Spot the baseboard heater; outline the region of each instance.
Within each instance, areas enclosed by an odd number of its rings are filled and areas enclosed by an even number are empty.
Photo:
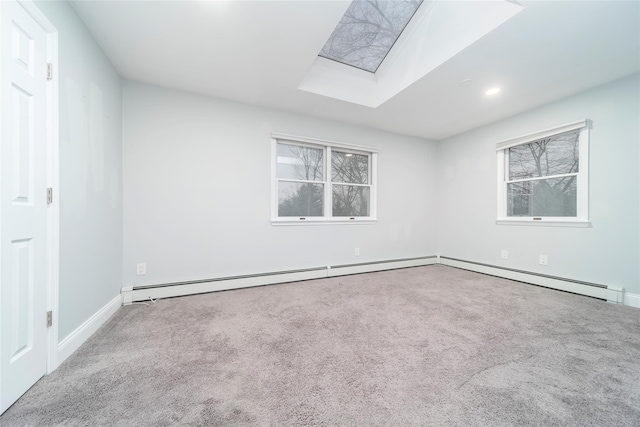
[[[205,279],[199,280],[149,285],[137,285],[122,288],[123,300],[124,305],[134,302],[145,301],[151,299],[173,297],[258,286],[346,275],[437,264],[439,258],[434,255],[422,257],[399,259],[320,267],[236,276]]]
[[[605,300],[612,303],[620,304],[624,304],[624,288],[581,281],[526,271],[492,265],[458,259],[443,256],[439,256],[440,264],[513,280],[536,285],[555,289]]]

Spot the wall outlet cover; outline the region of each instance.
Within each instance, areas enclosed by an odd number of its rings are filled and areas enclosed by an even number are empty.
[[[146,273],[146,263],[138,263],[136,267],[136,274],[139,275],[145,275]]]

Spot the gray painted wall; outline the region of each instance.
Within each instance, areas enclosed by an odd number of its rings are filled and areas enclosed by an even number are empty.
[[[124,286],[160,283],[380,260],[435,255],[437,227],[434,220],[436,185],[436,144],[425,140],[293,114],[126,81],[123,85],[124,203]],[[378,222],[373,225],[329,225],[273,226],[270,222],[270,135],[272,131],[380,148],[378,164]],[[147,262],[147,276],[135,276],[135,265],[139,262]],[[354,257],[355,247],[361,248],[361,256]]]
[[[60,151],[59,155],[60,175],[59,201],[60,211],[59,338],[60,342],[118,294],[121,287],[122,263],[122,157],[121,131],[122,125],[121,78],[68,2],[37,2],[37,5],[56,27],[59,33],[59,66],[58,71],[59,87]]]
[[[630,293],[640,294],[640,143],[640,75],[635,75],[442,141],[438,142],[439,218],[440,255],[609,285],[623,286]],[[586,118],[594,121],[590,135],[590,178],[589,197],[591,228],[582,228],[495,225],[497,184],[495,144],[499,141]],[[549,266],[538,265],[539,254],[549,255]],[[501,249],[509,250],[509,260],[501,260]]]

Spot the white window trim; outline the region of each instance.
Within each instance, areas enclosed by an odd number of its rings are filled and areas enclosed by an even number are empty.
[[[271,137],[271,225],[314,225],[375,224],[377,220],[377,157],[379,150],[375,148],[327,140],[317,139],[273,132]],[[321,147],[325,148],[324,171],[324,180],[316,182],[324,184],[324,204],[323,208],[324,216],[318,217],[282,218],[278,217],[278,189],[277,166],[277,147],[278,141],[285,143],[289,142],[299,145],[306,145],[316,148]],[[370,160],[370,187],[370,217],[332,217],[332,191],[331,187],[333,183],[330,179],[330,167],[331,152],[334,148],[343,152],[351,152],[355,154],[366,154]],[[352,185],[348,183],[334,182],[339,185]]]
[[[496,144],[497,160],[497,217],[496,224],[503,225],[563,226],[568,227],[590,227],[588,211],[589,155],[589,139],[590,121],[586,119],[502,141]],[[512,147],[533,142],[537,140],[562,133],[580,129],[579,138],[579,165],[577,174],[577,217],[507,217],[507,181],[506,176],[508,157],[507,150]]]

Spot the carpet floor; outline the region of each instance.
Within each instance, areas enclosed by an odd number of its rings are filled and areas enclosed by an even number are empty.
[[[559,425],[566,426],[640,426],[640,310],[589,298],[442,266],[428,266],[159,300],[156,304],[124,306],[55,372],[39,381],[0,418],[0,426],[46,426],[285,425],[404,426],[418,425],[475,426]]]

